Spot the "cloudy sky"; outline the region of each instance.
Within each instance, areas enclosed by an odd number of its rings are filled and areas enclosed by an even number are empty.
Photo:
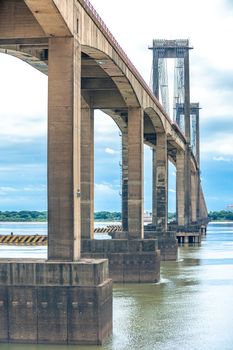
[[[165,0],[161,1],[149,0],[138,2],[131,0],[92,0],[92,3],[145,80],[149,83],[151,70],[152,54],[148,47],[155,38],[175,39],[188,37],[194,49],[190,53],[191,93],[191,101],[201,103],[201,155],[202,183],[209,210],[220,210],[233,203],[233,49],[232,41],[233,25],[233,0]],[[46,210],[46,130],[47,108],[47,77],[26,64],[12,57],[0,54],[0,100],[0,210],[18,210],[23,209]],[[117,128],[109,117],[96,111],[95,116],[95,210],[120,210],[120,136]],[[145,210],[151,210],[151,150],[145,146]],[[175,169],[170,166],[169,179],[169,210],[174,212],[175,202]]]

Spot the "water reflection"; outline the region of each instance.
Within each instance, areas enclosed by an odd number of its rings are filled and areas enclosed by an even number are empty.
[[[210,350],[233,350],[233,334],[232,330],[233,318],[233,248],[233,223],[214,225],[210,223],[207,235],[200,247],[181,247],[178,262],[167,262],[162,264],[160,283],[143,285],[132,284],[124,285],[120,284],[114,286],[114,328],[113,335],[103,347],[64,346],[22,345],[0,345],[0,350],[74,350],[127,350],[131,349],[136,350]]]

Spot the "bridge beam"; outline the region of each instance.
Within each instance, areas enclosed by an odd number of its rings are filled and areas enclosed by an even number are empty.
[[[79,164],[80,158],[80,110],[81,106],[80,87],[81,72],[80,65],[80,53],[76,38],[49,38],[48,96],[48,260],[65,260],[72,261],[80,259],[80,168]]]
[[[23,0],[26,4],[47,36],[61,36],[59,37],[71,36],[73,31],[71,28],[69,28],[63,16],[61,11],[59,11],[56,5],[58,5],[59,1],[47,0]],[[69,1],[69,9],[63,9],[63,13],[69,13],[73,12],[71,8],[71,2]],[[63,2],[65,5],[68,2]],[[72,22],[69,23],[73,26]]]
[[[144,180],[144,175],[143,171],[144,165],[143,161],[144,149],[144,141],[143,122],[144,114],[142,108],[129,108],[128,111],[128,232],[129,238],[135,239],[139,239],[144,237],[143,221],[144,210],[143,206],[144,198],[143,190]]]

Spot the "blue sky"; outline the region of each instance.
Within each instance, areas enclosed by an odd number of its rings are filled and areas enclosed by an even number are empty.
[[[209,210],[220,210],[233,203],[233,49],[231,44],[233,29],[233,5],[231,1],[223,0],[176,0],[165,0],[158,2],[151,0],[144,0],[143,4],[130,0],[126,1],[92,0],[93,4],[145,80],[149,82],[151,70],[151,53],[148,48],[154,38],[189,38],[194,49],[190,54],[191,94],[191,102],[199,102],[202,108],[200,113],[201,121],[201,171],[202,182]],[[1,101],[0,114],[0,210],[47,210],[46,192],[46,156],[47,86],[47,77],[26,64],[12,57],[0,53],[0,75],[1,79],[0,90]],[[120,210],[120,141],[119,131],[111,119],[97,111],[95,115],[95,210]],[[151,150],[145,145],[145,210],[151,210]],[[169,211],[175,211],[175,168],[169,167]]]

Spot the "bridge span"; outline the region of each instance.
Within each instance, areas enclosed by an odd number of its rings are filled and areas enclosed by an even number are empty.
[[[168,190],[168,159],[176,166],[177,178],[177,219],[175,225],[185,230],[207,222],[207,212],[200,181],[199,163],[190,146],[190,123],[185,125],[185,132],[172,120],[91,5],[88,0],[1,0],[0,5],[0,52],[14,56],[28,63],[48,76],[48,261],[0,261],[0,342],[17,342],[101,344],[112,330],[112,293],[106,257],[109,259],[110,277],[117,282],[150,282],[159,280],[160,256],[164,260],[175,260],[177,256],[176,226],[171,232],[167,224]],[[112,117],[122,132],[122,223],[124,237],[108,241],[94,240],[94,176],[93,125],[95,109],[100,109]],[[144,231],[143,214],[143,146],[145,142],[153,148],[153,225],[148,236]],[[185,103],[185,119],[190,118],[190,105]]]

